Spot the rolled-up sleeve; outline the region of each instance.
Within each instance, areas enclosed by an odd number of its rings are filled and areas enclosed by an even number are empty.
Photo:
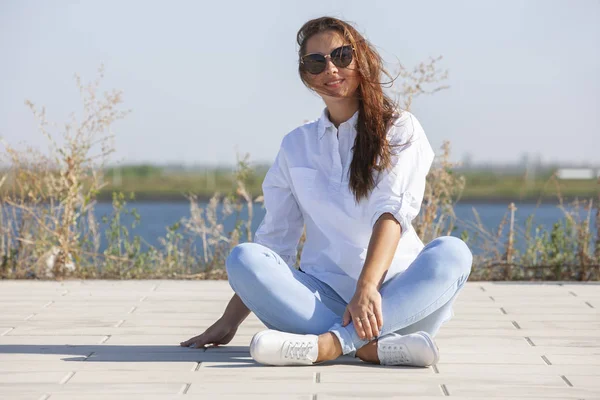
[[[273,164],[269,169],[264,179],[262,186],[264,202],[266,213],[255,234],[255,242],[265,246],[279,254],[289,266],[294,266],[297,253],[297,247],[304,225],[303,217],[296,200],[291,190],[289,171],[284,150],[282,145]]]
[[[392,164],[389,169],[380,172],[376,179],[377,184],[369,196],[368,208],[372,227],[383,213],[391,213],[401,226],[403,235],[412,229],[412,220],[419,214],[424,195],[426,183],[426,177],[434,160],[435,154],[429,142],[421,125],[412,114],[406,112],[389,131],[388,138],[390,145],[400,145],[392,150]]]

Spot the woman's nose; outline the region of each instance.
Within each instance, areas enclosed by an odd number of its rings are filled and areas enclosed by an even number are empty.
[[[327,58],[326,59],[326,72],[331,74],[338,71],[337,66],[333,63],[331,58],[329,57]]]

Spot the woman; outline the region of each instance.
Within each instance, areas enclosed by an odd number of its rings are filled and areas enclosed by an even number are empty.
[[[275,161],[264,179],[263,189],[266,214],[256,233],[254,243],[244,243],[234,247],[226,261],[229,282],[235,293],[222,317],[202,334],[183,342],[182,346],[197,347],[230,343],[241,323],[252,311],[269,329],[255,334],[250,345],[250,353],[257,362],[272,365],[307,365],[335,359],[343,354],[353,355],[367,362],[388,365],[430,366],[437,362],[440,353],[432,338],[443,323],[451,318],[453,302],[469,276],[472,262],[471,252],[462,240],[449,236],[437,238],[424,246],[411,224],[421,207],[427,174],[434,158],[434,153],[419,122],[409,112],[397,109],[382,90],[380,79],[383,71],[381,58],[369,43],[348,23],[334,18],[324,17],[307,22],[298,33],[300,76],[304,84],[322,97],[326,107],[318,120],[302,125],[285,136]],[[295,269],[296,249],[305,224],[307,233],[299,270]]]

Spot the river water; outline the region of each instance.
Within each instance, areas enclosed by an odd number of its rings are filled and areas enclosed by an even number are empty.
[[[141,236],[148,244],[160,247],[159,238],[165,236],[167,227],[190,215],[189,203],[181,202],[138,202],[127,205],[128,209],[135,208],[141,218],[138,226],[130,230],[133,234]],[[474,233],[473,225],[476,220],[472,209],[476,210],[485,229],[495,233],[501,221],[508,211],[507,205],[482,203],[460,203],[455,206],[455,212],[458,219],[456,229],[450,234],[460,237],[462,232],[466,230],[472,238]],[[520,204],[516,202],[515,227],[517,233],[524,231],[526,218],[534,214],[533,227],[540,226],[547,229],[551,229],[554,223],[564,221],[564,212],[556,205],[543,204],[538,206],[527,203]],[[255,204],[254,209],[254,216],[252,222],[252,232],[255,232],[263,217],[265,212],[261,204]],[[101,203],[96,206],[95,212],[99,221],[102,216],[110,215],[112,209],[110,203]],[[230,232],[235,225],[235,217],[231,216],[222,221],[226,232]],[[517,248],[522,248],[523,242],[518,240],[523,235],[518,233],[517,240]],[[240,213],[243,220],[247,220],[247,207]],[[130,224],[133,219],[126,215],[123,223]],[[595,216],[592,216],[592,230],[596,231]],[[106,224],[101,224],[102,231],[106,229]],[[505,226],[504,230],[505,236],[509,226]],[[220,216],[221,207],[217,211]],[[103,237],[102,248],[105,241]]]

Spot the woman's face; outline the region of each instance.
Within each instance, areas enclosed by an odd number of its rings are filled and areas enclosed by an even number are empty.
[[[321,73],[317,75],[306,73],[306,81],[324,98],[328,98],[332,100],[342,98],[352,97],[355,93],[360,83],[360,77],[357,70],[355,54],[352,61],[347,67],[343,68],[337,67],[332,63],[330,58],[327,58],[326,69]],[[306,54],[317,53],[324,55],[328,55],[335,49],[341,46],[348,45],[341,35],[335,31],[330,30],[316,34],[308,39],[306,43]]]

